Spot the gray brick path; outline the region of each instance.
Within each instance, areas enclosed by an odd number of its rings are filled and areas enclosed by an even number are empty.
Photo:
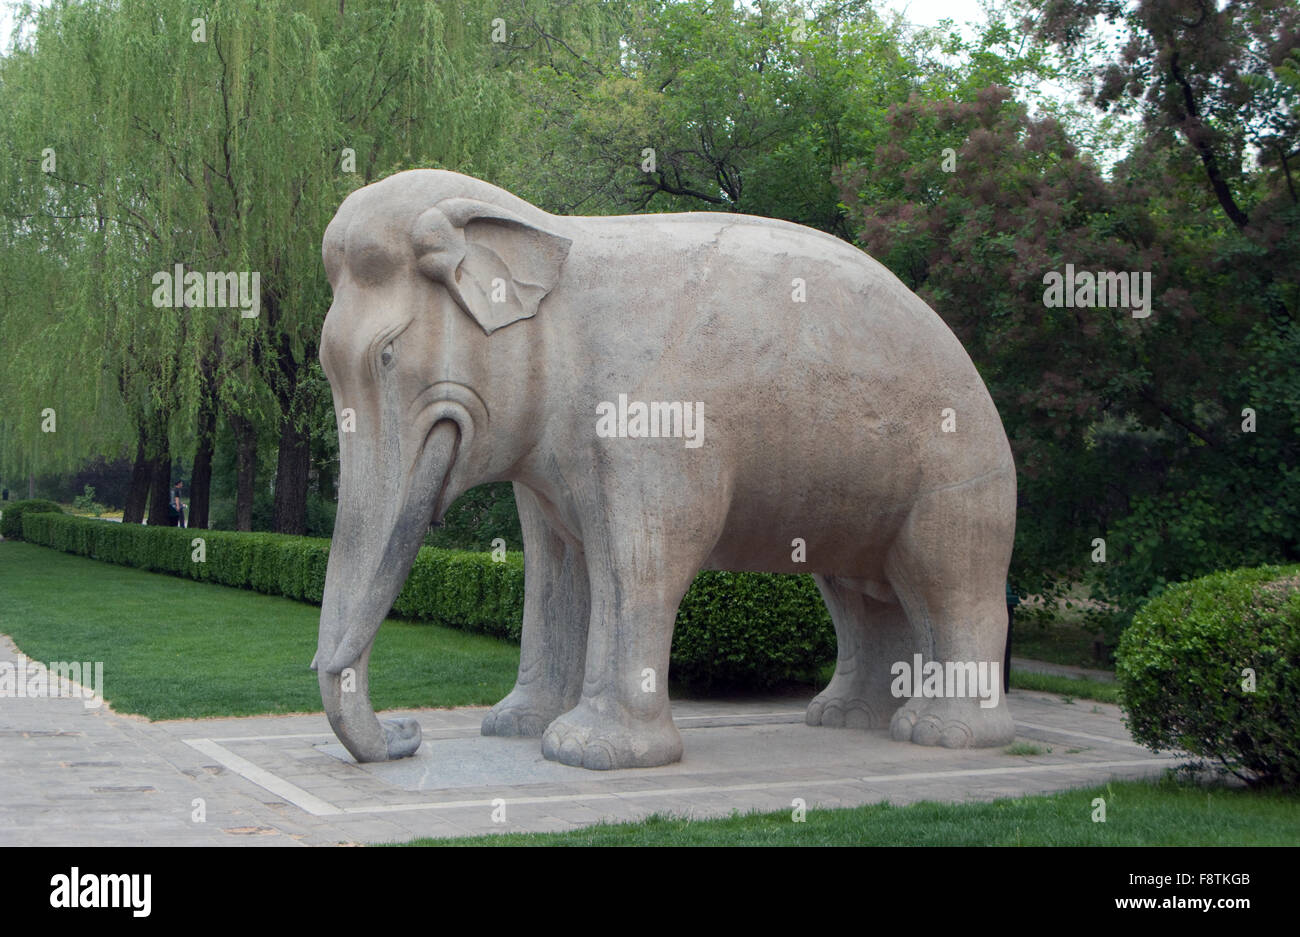
[[[879,802],[966,801],[1047,792],[1120,778],[1156,775],[1177,760],[1153,755],[1130,740],[1115,706],[1015,690],[1009,698],[1021,741],[1035,741],[1046,753],[1035,756],[1008,756],[1003,750],[953,751],[892,742],[886,734],[803,726],[803,700],[681,701],[673,706],[687,749],[682,763],[661,768],[605,773],[558,765],[541,758],[539,741],[484,738],[477,733],[484,708],[416,711],[426,742],[414,758],[362,767],[345,754],[320,714],[157,722],[86,707],[79,698],[0,699],[0,846],[153,844],[279,846],[398,841],[418,836],[457,836],[491,832],[568,830],[603,820],[632,820],[657,811],[700,817],[727,815],[733,810],[788,810],[796,797],[811,809]],[[0,662],[22,657],[9,638],[0,635]]]

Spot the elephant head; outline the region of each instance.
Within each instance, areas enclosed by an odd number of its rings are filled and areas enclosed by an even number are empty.
[[[530,415],[510,387],[493,402],[490,387],[507,367],[526,381],[528,339],[510,335],[529,324],[492,334],[535,315],[543,298],[556,286],[572,241],[547,227],[552,218],[522,202],[507,208],[490,200],[495,189],[485,186],[467,198],[447,187],[454,174],[425,171],[394,176],[353,193],[342,205],[323,236],[323,261],[334,296],[322,330],[320,361],[330,382],[339,429],[340,481],[338,508],[324,590],[317,652],[313,661],[329,721],[339,739],[358,761],[386,760],[412,754],[420,744],[420,727],[411,719],[379,723],[369,700],[368,663],[376,633],[402,587],[430,523],[438,523],[456,497],[475,485],[503,477],[526,439]]]

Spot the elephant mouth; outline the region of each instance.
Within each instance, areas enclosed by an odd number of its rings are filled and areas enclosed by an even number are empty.
[[[435,385],[417,398],[412,409],[419,408],[414,417],[418,425],[429,426],[404,481],[401,503],[413,506],[422,503],[429,513],[423,515],[423,521],[439,526],[456,495],[456,478],[462,452],[467,450],[474,436],[475,420],[469,409],[459,401],[442,395],[428,399],[440,385]]]

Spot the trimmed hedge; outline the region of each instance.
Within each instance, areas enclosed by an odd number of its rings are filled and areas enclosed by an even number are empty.
[[[322,596],[330,541],[326,540],[259,533],[244,533],[119,523],[65,515],[27,513],[22,534],[30,542],[103,561],[304,600],[319,604]],[[203,562],[197,561],[196,537],[203,540]]]
[[[813,681],[820,667],[836,658],[836,641],[830,614],[811,576],[747,572],[701,571],[679,606],[674,632],[671,666],[672,676],[686,686],[700,690],[716,687],[767,688],[789,680]]]
[[[421,547],[403,588],[394,602],[393,610],[398,616],[423,620],[450,627],[492,635],[516,643],[520,641],[524,600],[523,558],[521,553],[507,553],[504,562],[493,562],[489,553],[449,550]]]
[[[1188,582],[1173,584],[1141,608],[1118,644],[1116,673],[1122,707],[1134,739],[1156,750],[1180,749],[1216,761],[1250,783],[1300,787],[1300,566],[1265,566],[1217,573]]]
[[[50,512],[62,514],[64,510],[58,503],[42,499],[27,499],[10,502],[0,502],[0,535],[9,540],[23,539],[22,517],[27,513],[34,513]]]
[[[731,687],[764,688],[791,680],[810,680],[822,665],[835,659],[835,639],[830,617],[810,576],[706,571],[700,573],[681,603],[675,627],[671,665],[673,677],[689,688]],[[321,604],[330,543],[329,539],[127,524],[64,515],[28,512],[23,521],[23,535],[28,541],[96,559]],[[493,636],[519,643],[525,592],[522,553],[508,553],[504,562],[494,562],[489,553],[422,548],[392,609],[399,616]],[[204,540],[204,562],[194,561],[194,538]]]

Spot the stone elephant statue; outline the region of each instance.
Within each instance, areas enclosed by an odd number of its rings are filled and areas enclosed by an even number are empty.
[[[336,735],[360,762],[403,757],[421,744],[415,720],[378,721],[368,698],[368,660],[374,638],[402,585],[427,530],[459,495],[482,482],[512,481],[523,527],[526,591],[518,683],[481,723],[484,735],[539,736],[546,758],[594,769],[654,766],[680,760],[683,748],[667,696],[670,645],[678,603],[700,568],[812,574],[832,614],[839,647],[835,675],[806,711],[809,725],[888,729],[894,739],[926,745],[991,746],[1011,742],[1015,729],[1004,698],[969,693],[979,667],[1001,667],[1007,622],[1003,591],[1014,536],[1015,468],[998,412],[968,355],[939,317],[881,264],[836,237],[783,221],[721,212],[568,218],[549,214],[493,185],[449,171],[417,170],[398,173],[348,195],[324,233],[323,262],[334,293],[319,345],[337,414],[351,410],[356,431],[340,433],[340,495],[314,662],[326,711]]]

